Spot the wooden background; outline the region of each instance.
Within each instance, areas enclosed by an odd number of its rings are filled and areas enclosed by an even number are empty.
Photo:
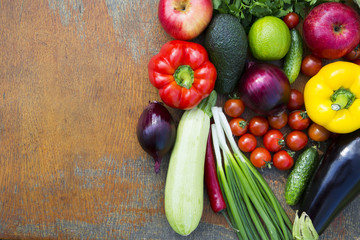
[[[160,100],[156,89],[149,83],[147,75],[147,64],[151,56],[155,55],[166,41],[170,40],[158,22],[157,13],[158,0],[139,1],[133,0],[58,0],[39,1],[35,0],[0,0],[0,238],[7,239],[236,239],[235,234],[230,230],[223,217],[212,212],[206,195],[204,193],[204,213],[199,227],[187,238],[181,237],[172,231],[164,215],[163,198],[168,156],[163,161],[160,175],[153,174],[153,160],[140,148],[135,133],[135,127],[139,116],[149,101]],[[357,198],[333,223],[320,239],[359,239],[360,233],[358,226],[360,198]],[[286,175],[273,169],[264,173],[266,178],[292,219],[294,215],[294,210],[286,206],[282,197]],[[178,121],[182,112],[171,109],[174,118]]]

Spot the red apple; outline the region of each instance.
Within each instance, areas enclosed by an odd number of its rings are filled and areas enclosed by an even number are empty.
[[[315,55],[321,58],[328,59],[336,59],[344,56],[357,46],[360,40],[360,18],[358,13],[350,7],[342,3],[334,2],[328,2],[319,5],[311,10],[304,20],[303,27],[303,33],[304,41],[313,53]]]
[[[212,18],[213,10],[212,0],[159,0],[158,15],[161,24],[167,33],[176,39],[183,40],[189,40],[194,38],[198,36],[207,26]]]

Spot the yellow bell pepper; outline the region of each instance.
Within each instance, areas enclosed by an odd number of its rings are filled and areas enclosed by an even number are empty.
[[[304,97],[305,107],[308,115],[312,121],[324,127],[330,131],[336,133],[350,133],[360,128],[360,66],[350,62],[338,61],[326,65],[314,76],[306,83],[304,91]]]

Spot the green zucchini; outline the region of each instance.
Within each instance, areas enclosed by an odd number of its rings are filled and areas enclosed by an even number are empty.
[[[303,49],[302,42],[302,38],[298,30],[294,28],[290,30],[291,36],[291,43],[290,48],[286,56],[285,55],[284,66],[284,71],[287,76],[290,83],[291,85],[296,80],[300,72],[302,60]]]
[[[204,100],[196,107],[190,110],[185,111],[182,116],[179,123],[174,147],[171,154],[167,175],[165,187],[165,213],[168,221],[173,230],[179,234],[184,236],[188,235],[195,230],[199,223],[202,216],[204,188],[203,186],[204,178],[204,166],[207,140],[210,127],[211,107],[215,105],[217,96],[214,90],[208,98]]]
[[[292,205],[296,205],[299,200],[306,187],[314,172],[318,164],[318,153],[316,147],[310,147],[300,154],[297,160],[293,169],[287,179],[285,187],[285,199],[287,204]]]

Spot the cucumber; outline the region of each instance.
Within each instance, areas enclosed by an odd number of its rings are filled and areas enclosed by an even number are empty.
[[[174,148],[171,153],[165,187],[165,196],[164,200],[166,217],[170,225],[175,232],[184,236],[188,235],[195,230],[199,223],[202,216],[203,206],[204,184],[204,169],[207,140],[210,128],[211,108],[216,102],[216,93],[214,90],[208,98],[204,100],[196,107],[190,110],[184,112],[179,122]]]
[[[287,76],[290,83],[291,85],[296,80],[300,72],[302,60],[303,48],[303,44],[301,36],[298,30],[294,28],[290,30],[291,36],[291,43],[290,48],[286,56],[285,57],[284,64],[284,68],[283,66],[284,71]]]
[[[297,160],[293,169],[288,177],[285,188],[285,199],[287,204],[292,205],[297,204],[299,200],[314,172],[318,164],[318,153],[316,147],[310,147],[300,154]]]

